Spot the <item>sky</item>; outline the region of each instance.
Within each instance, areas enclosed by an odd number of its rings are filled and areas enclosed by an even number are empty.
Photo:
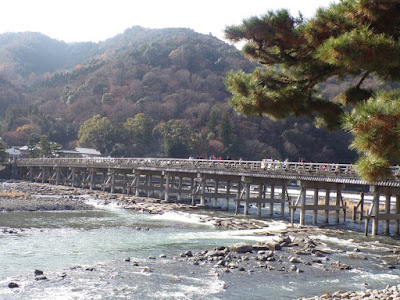
[[[339,2],[339,0],[206,0],[192,1],[188,0],[52,0],[1,0],[0,33],[29,31],[34,32],[40,32],[50,37],[67,42],[102,41],[121,33],[126,29],[137,25],[149,28],[162,28],[177,27],[190,28],[200,33],[211,34],[223,40],[223,31],[227,25],[240,25],[242,20],[250,17],[263,15],[268,11],[283,8],[289,9],[292,15],[297,15],[299,11],[306,17],[313,17],[318,7],[326,7],[330,4]]]

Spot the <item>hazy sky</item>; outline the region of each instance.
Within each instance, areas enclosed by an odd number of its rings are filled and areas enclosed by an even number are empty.
[[[207,34],[211,32],[215,36],[223,39],[223,30],[227,25],[240,24],[243,19],[256,15],[261,15],[270,10],[275,10],[281,8],[288,8],[292,14],[296,15],[300,10],[306,18],[313,15],[318,7],[325,7],[340,0],[206,0],[142,0],[138,1],[134,0],[1,0],[0,33],[25,31],[40,32],[54,38],[68,42],[92,41],[97,42],[114,36],[135,25],[152,28],[181,27],[193,29],[198,32]]]

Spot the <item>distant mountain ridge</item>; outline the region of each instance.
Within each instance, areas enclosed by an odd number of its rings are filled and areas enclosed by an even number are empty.
[[[38,140],[42,135],[71,149],[78,143],[78,132],[84,122],[97,115],[107,118],[118,130],[130,118],[143,115],[155,132],[170,121],[179,120],[192,129],[194,156],[216,155],[257,159],[268,157],[297,159],[301,157],[315,161],[327,160],[348,161],[353,155],[347,148],[347,136],[341,132],[336,133],[340,141],[336,142],[334,136],[316,129],[305,120],[279,122],[258,118],[247,119],[236,114],[227,103],[231,95],[225,90],[224,81],[228,71],[241,69],[249,71],[256,66],[244,57],[236,48],[210,35],[199,34],[190,29],[180,28],[151,29],[135,26],[114,37],[98,43],[68,43],[52,39],[40,33],[9,33],[0,35],[0,116],[2,137],[9,145],[25,145],[29,139]],[[116,149],[108,149],[108,153],[117,153],[121,156],[149,155],[164,156],[161,135],[154,136],[151,142],[142,147],[129,147],[121,133],[114,133],[120,137],[113,144]]]
[[[43,34],[35,32],[30,32],[8,33],[0,34],[0,71],[12,71],[22,76],[28,76],[32,73],[41,74],[48,72],[54,72],[72,68],[76,65],[84,63],[88,59],[103,54],[107,51],[108,55],[121,53],[149,42],[166,39],[178,35],[187,36],[196,34],[193,30],[182,28],[150,29],[138,26],[134,26],[115,36],[99,43],[87,42],[68,43],[51,38]]]

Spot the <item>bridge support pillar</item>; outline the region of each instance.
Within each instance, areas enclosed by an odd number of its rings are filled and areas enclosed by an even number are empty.
[[[88,175],[87,170],[84,170],[82,173],[82,175],[81,188],[85,188],[86,187],[86,183],[88,179],[87,177]]]
[[[400,213],[400,196],[398,195],[396,195],[395,212],[395,214],[399,215]],[[397,218],[395,221],[395,226],[394,233],[395,235],[399,235],[400,233],[400,220]]]
[[[374,204],[374,211],[373,213],[374,217],[372,220],[372,235],[375,236],[378,234],[378,230],[379,214],[379,202],[380,195],[378,191],[376,186],[376,190],[374,193],[373,206]]]
[[[306,190],[308,190],[304,187],[302,187],[301,192],[301,202],[300,219],[300,225],[304,225],[305,223],[305,214],[306,196]]]
[[[115,191],[115,177],[116,175],[114,171],[112,171],[111,176],[111,193],[114,193]]]
[[[259,188],[258,198],[261,199],[265,196],[264,189],[265,191],[265,185],[263,184],[259,184],[258,190]],[[258,203],[257,204],[257,214],[260,218],[261,215],[262,209],[262,203],[260,202]]]
[[[190,188],[190,195],[192,206],[196,205],[195,204],[195,181],[193,177],[191,177]]]
[[[92,191],[94,189],[95,181],[95,172],[91,171],[90,174],[90,190]]]
[[[318,195],[319,189],[317,188],[315,188],[314,191],[313,199],[315,208],[313,212],[313,225],[317,225],[318,212],[317,208],[318,204],[318,199],[319,201]]]
[[[238,200],[241,196],[242,183],[240,179],[237,184],[237,193],[236,197]]]
[[[153,195],[154,190],[153,189],[154,185],[153,187],[153,176],[154,175],[150,174],[148,176],[148,194],[147,192],[148,197],[152,197]]]
[[[205,197],[206,185],[206,181],[205,177],[202,177],[201,182],[201,192],[200,201],[200,205],[203,206],[205,205]]]
[[[140,171],[136,170],[135,171],[135,181],[136,179],[135,186],[135,196],[138,197],[139,197],[140,193],[140,189],[139,191],[140,185]]]
[[[178,178],[178,191],[177,200],[180,201],[182,200],[182,184],[183,178],[184,177],[180,176]]]
[[[245,200],[246,198],[244,209],[244,215],[248,215],[249,205],[248,199],[249,201],[250,197],[250,190],[251,184],[249,183],[245,183]]]
[[[325,201],[325,205],[328,207],[330,203],[330,189],[326,189]],[[328,224],[329,222],[329,209],[326,209],[325,212],[325,223]]]
[[[34,181],[34,169],[35,168],[31,167],[29,169],[29,179],[30,181]]]
[[[170,173],[166,174],[165,192],[164,196],[164,200],[168,202],[169,200],[169,195],[170,181],[171,177],[170,179],[170,174],[168,174]]]
[[[335,216],[335,220],[336,224],[339,224],[340,214],[340,209],[339,211],[341,199],[342,198],[341,191],[342,190],[338,189],[336,191],[336,208],[337,208]],[[344,210],[345,212],[345,207]],[[344,217],[345,219],[345,214]]]
[[[229,209],[229,200],[230,200],[229,196],[230,192],[231,182],[230,180],[227,180],[226,185],[226,196],[227,194],[226,201],[226,211],[230,210]]]
[[[56,170],[56,179],[55,184],[58,185],[60,184],[60,175],[61,171],[58,167]]]
[[[76,174],[75,170],[71,170],[71,186],[74,187],[75,187],[75,182]]]
[[[388,215],[390,214],[391,199],[391,195],[390,194],[386,194],[385,203],[385,214]],[[387,219],[385,222],[384,233],[385,235],[389,235],[390,219]]]
[[[270,215],[271,217],[273,216],[274,206],[274,202],[273,204],[275,197],[275,186],[273,183],[271,186],[271,192],[270,199],[271,197],[270,210]]]
[[[102,183],[101,190],[104,192],[106,189],[107,182],[108,178],[107,179],[107,174],[106,172],[102,172]]]
[[[125,174],[127,173],[123,174],[123,180],[122,189],[122,193],[125,194],[127,193],[127,180],[128,182],[127,178],[127,174]]]
[[[162,199],[164,187],[164,176],[165,175],[161,174],[160,179],[160,185],[159,198]]]
[[[286,189],[286,185],[282,185],[281,190],[281,215],[284,216],[285,214],[285,199]]]
[[[214,207],[218,206],[217,205],[218,198],[218,194],[219,180],[217,179],[215,179],[214,186]]]

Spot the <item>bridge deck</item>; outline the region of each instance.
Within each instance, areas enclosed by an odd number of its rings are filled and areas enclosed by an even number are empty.
[[[268,160],[260,161],[223,160],[184,159],[162,158],[55,158],[45,158],[41,159],[35,158],[33,159],[21,159],[17,161],[17,165],[26,167],[35,166],[45,167],[88,168],[142,170],[169,171],[191,173],[196,173],[198,172],[211,174],[245,176],[276,178],[292,180],[302,180],[328,182],[362,185],[369,185],[395,187],[400,187],[400,167],[391,167],[393,178],[388,180],[369,183],[361,179],[354,170],[354,165],[350,164],[294,162],[286,162]]]

